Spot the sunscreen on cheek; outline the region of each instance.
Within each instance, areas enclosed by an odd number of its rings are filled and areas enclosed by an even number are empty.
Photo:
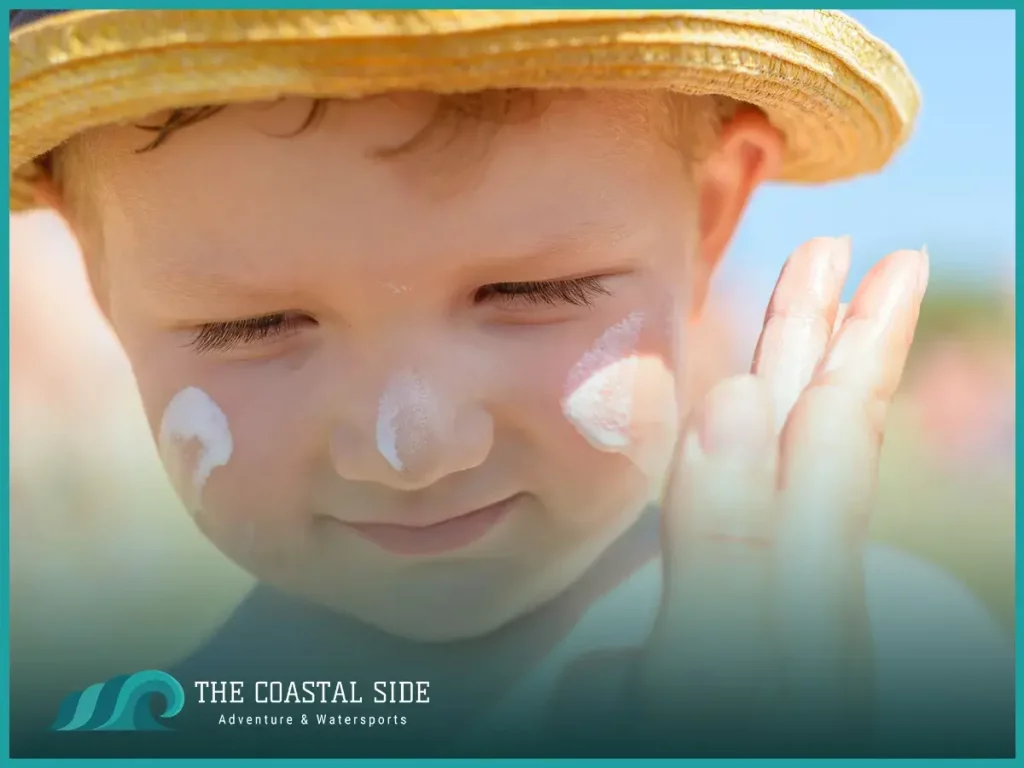
[[[633,404],[638,361],[631,357],[613,362],[597,371],[563,400],[563,414],[590,444],[599,450],[613,452],[625,452],[630,448]]]
[[[233,441],[226,416],[209,395],[199,388],[189,387],[177,393],[167,406],[162,419],[158,441],[160,452],[174,484],[191,514],[195,515],[201,511],[203,490],[213,470],[228,463],[233,451]]]
[[[636,313],[606,331],[571,370],[567,378],[566,393],[561,403],[564,416],[583,437],[597,450],[625,455],[652,481],[664,473],[677,437],[679,416],[675,393],[675,377],[662,360],[654,356],[640,356],[635,351],[644,316]]]
[[[643,325],[643,314],[633,313],[619,323],[607,329],[569,372],[562,404],[563,414],[582,436],[599,451],[626,452],[630,443],[633,400],[636,378],[637,360],[632,357]]]

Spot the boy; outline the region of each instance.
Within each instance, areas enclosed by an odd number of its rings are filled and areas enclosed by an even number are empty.
[[[96,298],[127,352],[170,477],[199,527],[227,555],[264,582],[208,644],[174,672],[190,695],[211,680],[248,683],[247,715],[294,713],[297,702],[256,696],[260,682],[354,681],[341,702],[359,717],[385,716],[384,728],[296,735],[218,729],[207,702],[183,714],[208,740],[191,754],[734,754],[738,753],[991,754],[1012,750],[1011,657],[964,592],[916,562],[861,550],[887,402],[897,385],[929,274],[925,251],[900,251],[879,262],[845,311],[838,305],[851,254],[848,239],[813,239],[790,258],[772,297],[751,374],[719,385],[702,404],[687,400],[686,333],[752,192],[765,180],[826,181],[880,168],[910,132],[918,96],[899,58],[841,14],[772,12],[120,12],[15,17],[12,43],[12,204],[23,208],[31,197],[60,211],[79,239]],[[379,682],[430,682],[429,702],[370,701]]]

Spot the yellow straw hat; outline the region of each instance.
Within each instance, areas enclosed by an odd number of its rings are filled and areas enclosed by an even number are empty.
[[[11,210],[34,207],[31,180],[40,170],[34,161],[82,130],[108,124],[130,122],[165,109],[272,99],[285,95],[340,98],[413,90],[453,93],[498,88],[587,88],[666,89],[694,95],[718,94],[760,107],[787,139],[781,181],[826,182],[880,169],[908,137],[919,107],[918,91],[900,56],[847,16],[833,11],[593,10],[228,10],[11,11],[10,60],[10,114]]]

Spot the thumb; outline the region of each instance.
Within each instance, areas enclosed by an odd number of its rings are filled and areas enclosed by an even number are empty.
[[[692,413],[683,432],[664,504],[664,551],[671,568],[688,568],[693,552],[751,549],[766,543],[774,523],[777,451],[770,392],[762,379],[752,374],[727,379],[714,387]]]
[[[658,666],[655,679],[669,677],[690,689],[688,693],[708,702],[710,696],[723,707],[756,706],[754,690],[766,691],[771,668],[768,633],[772,562],[768,545],[774,522],[774,506],[776,450],[770,394],[760,379],[749,375],[726,380],[715,387],[693,414],[682,439],[663,508],[662,546],[665,569],[665,586],[662,609],[649,648],[650,663]]]

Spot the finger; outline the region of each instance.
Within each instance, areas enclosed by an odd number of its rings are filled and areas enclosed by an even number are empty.
[[[781,520],[777,539],[780,625],[787,636],[783,644],[792,663],[800,665],[802,672],[791,678],[821,715],[844,700],[836,691],[847,689],[850,706],[869,695],[856,680],[868,678],[855,662],[869,657],[868,627],[864,607],[861,543],[873,494],[885,411],[896,389],[909,347],[928,276],[927,255],[910,251],[891,254],[868,274],[850,305],[846,317],[811,382],[795,406],[783,432],[780,447],[779,495]],[[860,686],[860,696],[849,693]]]
[[[763,543],[770,530],[769,508],[774,498],[775,440],[772,429],[772,410],[769,392],[763,381],[751,374],[729,378],[715,386],[691,414],[680,443],[676,471],[666,499],[665,517],[667,553],[672,564],[686,566],[692,562],[689,556],[699,541],[729,547],[737,543]]]
[[[780,536],[797,541],[792,556],[830,558],[832,545],[856,540],[869,509],[887,408],[898,385],[913,334],[928,275],[927,257],[919,252],[905,251],[890,255],[869,272],[850,305],[846,317],[811,382],[795,406],[780,441],[779,489],[782,517]]]
[[[774,405],[776,430],[781,431],[792,406],[810,380],[830,341],[842,289],[850,266],[851,246],[849,237],[813,239],[798,249],[785,264],[768,306],[763,329],[755,353],[752,371],[766,380],[771,392]]]
[[[775,484],[775,444],[769,394],[761,379],[748,375],[727,380],[715,386],[695,412],[681,442],[677,468],[663,511],[663,543],[666,581],[663,606],[651,643],[661,661],[671,666],[671,678],[685,680],[692,693],[696,689],[721,701],[737,691],[750,691],[769,666],[764,660],[770,562],[766,543],[770,535]],[[670,674],[664,667],[658,674]]]
[[[868,423],[879,443],[882,436],[887,409],[899,385],[913,338],[929,275],[928,253],[922,251],[898,251],[885,258],[868,273],[849,306],[829,348],[811,382],[812,387],[838,387],[849,391],[852,398],[862,404],[868,416]]]

